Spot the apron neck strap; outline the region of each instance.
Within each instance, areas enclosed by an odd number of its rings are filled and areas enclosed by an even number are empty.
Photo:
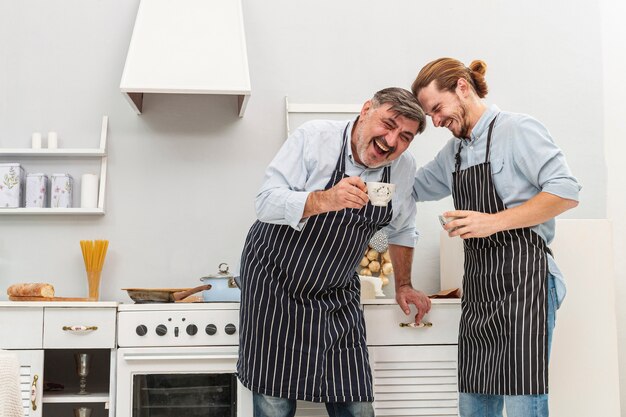
[[[489,162],[490,156],[490,149],[492,134],[493,129],[497,118],[499,114],[497,114],[490,123],[488,133],[485,162]],[[459,145],[457,151],[455,155],[455,171],[457,174],[460,170],[461,164],[461,152],[463,143],[463,139],[460,139]]]
[[[459,140],[459,145],[457,151],[455,155],[455,171],[457,174],[460,170],[461,162],[461,151],[463,142],[463,138]]]
[[[490,149],[492,134],[493,129],[494,125],[499,114],[499,112],[493,119],[490,124],[489,127],[487,142],[487,148],[485,162],[489,162],[490,158]]]
[[[345,172],[345,164],[347,141],[348,143],[347,136],[347,132],[349,125],[350,127],[350,122],[349,122],[344,129],[343,134],[342,143],[342,147],[339,159],[338,160],[335,169],[340,172]]]

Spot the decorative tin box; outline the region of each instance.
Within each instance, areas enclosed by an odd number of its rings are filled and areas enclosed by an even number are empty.
[[[24,192],[25,171],[24,170],[19,163],[0,163],[0,208],[18,208],[23,206]]]
[[[50,179],[50,188],[51,192],[50,205],[51,208],[72,208],[72,202],[73,178],[68,174],[51,174]]]
[[[26,179],[26,197],[25,206],[39,208],[47,207],[47,201],[48,179],[47,175],[40,173],[35,173],[33,174],[27,174]]]

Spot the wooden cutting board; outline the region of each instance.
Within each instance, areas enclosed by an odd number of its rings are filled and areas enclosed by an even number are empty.
[[[92,301],[88,298],[68,297],[47,297],[25,296],[9,296],[9,300],[14,301],[51,301],[49,302],[58,301]]]

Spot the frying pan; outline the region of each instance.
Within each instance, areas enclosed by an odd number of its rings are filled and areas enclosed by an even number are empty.
[[[156,288],[152,289],[146,288],[123,288],[128,294],[131,299],[136,303],[170,303],[178,301],[198,292],[211,289],[211,285],[207,284],[192,288]]]

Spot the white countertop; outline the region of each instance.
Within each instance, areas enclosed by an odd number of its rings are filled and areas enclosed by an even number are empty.
[[[0,301],[0,308],[5,307],[23,307],[21,308],[30,307],[48,307],[77,308],[116,308],[119,304],[119,302],[111,301]]]
[[[238,302],[226,302],[222,303],[218,302],[194,303],[153,303],[142,304],[122,303],[115,301],[85,301],[87,302],[74,301],[0,301],[0,308],[5,307],[51,307],[74,308],[116,308],[121,311],[138,310],[146,311],[162,309],[167,304],[167,309],[177,310],[200,309],[231,309],[240,307]],[[380,298],[360,300],[362,305],[396,305],[395,298],[380,297]],[[431,299],[433,304],[460,304],[461,299],[455,298],[447,299]]]

